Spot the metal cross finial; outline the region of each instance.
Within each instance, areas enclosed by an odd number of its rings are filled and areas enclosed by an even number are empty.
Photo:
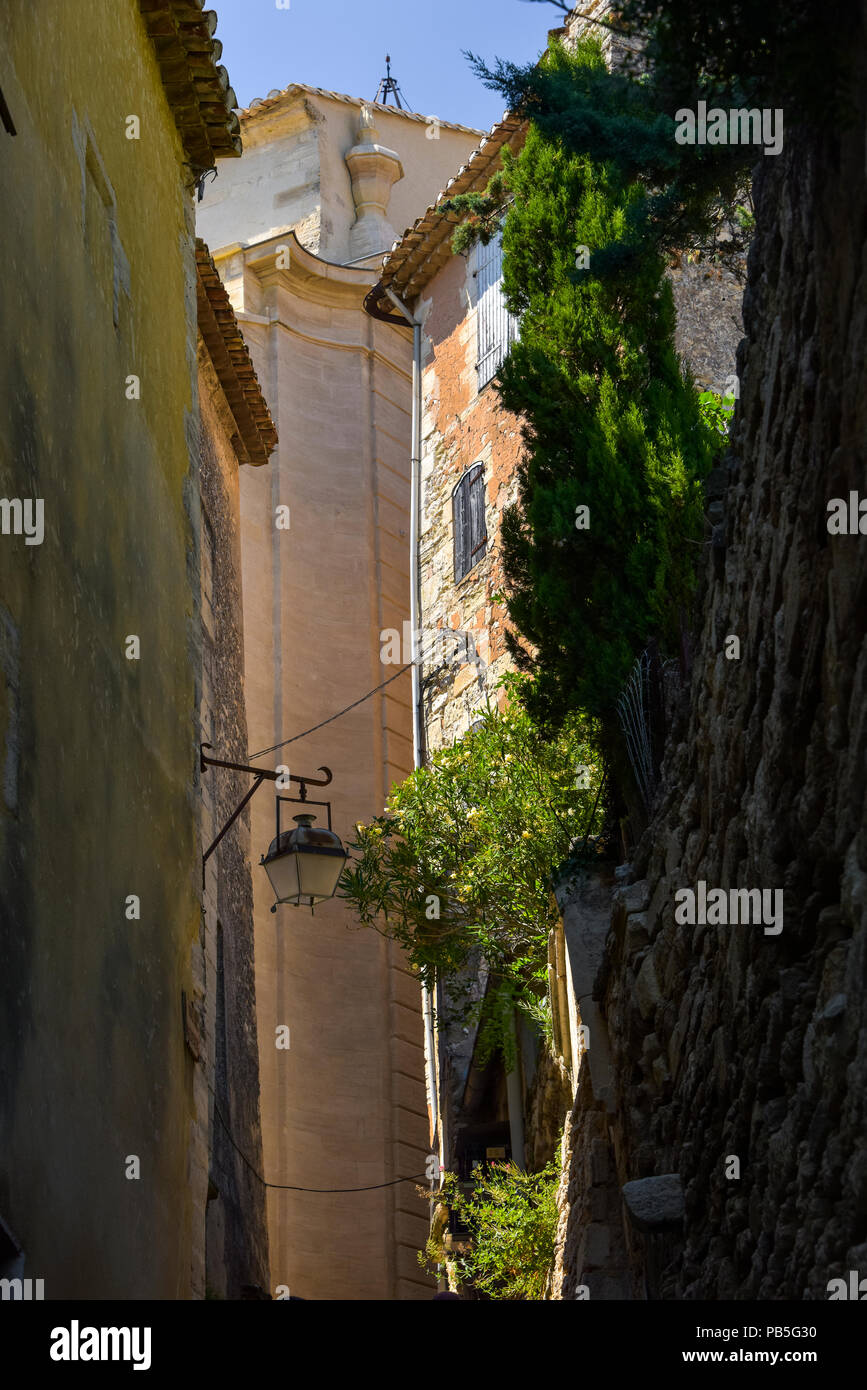
[[[390,70],[390,54],[386,54],[386,76],[380,80],[374,102],[378,104],[388,104],[388,97],[392,94],[397,110],[409,109],[396,79],[392,77]]]

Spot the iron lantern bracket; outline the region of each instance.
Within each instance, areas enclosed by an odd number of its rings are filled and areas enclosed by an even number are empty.
[[[279,801],[296,801],[307,804],[328,806],[329,830],[331,826],[330,802],[307,802],[307,786],[327,786],[332,780],[331,770],[324,766],[317,769],[325,774],[324,780],[242,764],[236,762],[209,757],[204,750],[213,746],[209,743],[200,743],[200,769],[203,773],[210,766],[220,767],[235,771],[248,773],[254,776],[254,782],[230,817],[202,856],[203,882],[206,862],[261,785],[266,780],[283,783],[287,780],[300,784],[300,798],[277,797],[277,815],[279,827]]]
[[[327,801],[308,801],[303,788],[302,793],[298,798],[287,797],[278,795],[276,799],[276,833],[278,844],[281,832],[280,823],[280,803],[288,803],[309,806],[318,806],[327,808],[328,829],[332,831],[331,814],[331,803]]]

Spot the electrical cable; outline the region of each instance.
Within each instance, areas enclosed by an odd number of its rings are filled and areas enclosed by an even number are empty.
[[[235,1140],[223,1115],[212,1087],[208,1083],[208,1089],[214,1101],[214,1109],[231,1144],[251,1172],[264,1187],[281,1190],[290,1190],[308,1193],[322,1193],[329,1194],[362,1192],[376,1190],[409,1181],[414,1182],[426,1179],[427,1175],[423,1174],[388,1181],[383,1183],[353,1188],[332,1188],[324,1189],[269,1183],[262,1177]]]
[[[307,730],[268,748],[247,755],[249,761],[273,752],[303,738],[340,718],[345,714],[358,706],[387,686],[419,662],[410,662],[390,678],[336,714]]]

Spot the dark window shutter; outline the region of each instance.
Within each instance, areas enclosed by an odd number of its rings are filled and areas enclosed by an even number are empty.
[[[483,468],[480,466],[470,474],[468,483],[469,495],[469,568],[485,555],[487,537],[485,519],[485,488]]]
[[[470,469],[461,479],[453,493],[454,565],[455,582],[459,582],[485,553],[487,540],[485,520],[484,477],[483,466],[479,464]]]
[[[455,582],[460,581],[469,568],[468,529],[467,525],[468,517],[467,497],[464,477],[458,485],[453,494],[454,552],[454,562]]]

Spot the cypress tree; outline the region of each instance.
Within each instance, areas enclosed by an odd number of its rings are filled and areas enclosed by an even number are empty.
[[[601,158],[578,149],[554,122],[531,122],[525,145],[517,157],[506,155],[502,177],[485,199],[454,200],[458,210],[475,218],[474,234],[490,235],[498,205],[509,204],[504,230],[504,294],[509,309],[520,317],[520,333],[500,371],[498,388],[505,407],[521,416],[526,453],[519,469],[519,502],[504,514],[502,535],[510,617],[517,631],[509,643],[516,662],[535,676],[528,698],[536,716],[559,721],[568,708],[580,708],[607,721],[633,658],[651,636],[671,637],[690,589],[702,533],[702,480],[716,448],[692,382],[674,348],[675,313],[662,250],[653,240],[635,242],[632,214],[648,195],[631,156]],[[570,90],[583,102],[589,79],[624,85],[607,75],[599,44],[586,39],[573,54],[553,41],[544,68],[568,105]],[[641,119],[631,94],[629,120]]]

